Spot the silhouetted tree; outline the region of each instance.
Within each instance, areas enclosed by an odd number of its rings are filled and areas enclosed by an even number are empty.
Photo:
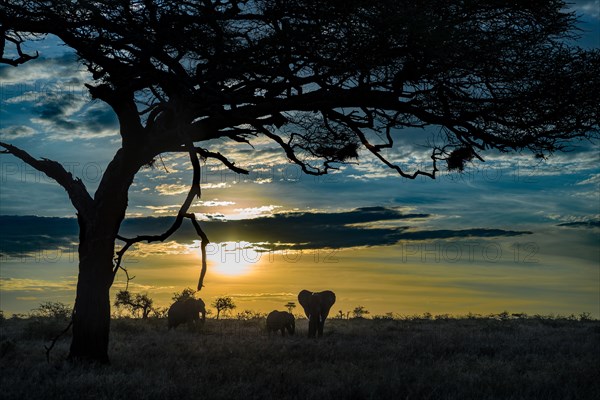
[[[131,313],[135,315],[140,311],[142,315],[142,319],[147,319],[150,312],[154,311],[153,304],[153,300],[149,298],[147,294],[136,294],[135,297],[132,297],[130,292],[125,290],[120,290],[116,295],[116,299],[114,305],[117,307],[124,307],[130,310]]]
[[[173,295],[172,299],[174,302],[181,301],[182,301],[188,298],[194,298],[197,291],[189,287],[184,289],[180,292],[175,292]]]
[[[58,321],[67,320],[71,317],[72,311],[72,307],[61,302],[53,302],[49,301],[40,304],[37,308],[33,309],[31,315],[37,317],[43,317],[50,318],[54,319]]]
[[[287,308],[289,313],[292,313],[292,310],[297,307],[295,302],[290,302],[286,303],[285,306],[283,306]]]
[[[576,20],[563,1],[476,0],[465,2],[410,0],[190,0],[183,2],[148,0],[55,0],[11,0],[0,7],[0,62],[17,66],[38,57],[23,50],[24,41],[51,33],[75,51],[90,73],[94,82],[86,85],[92,97],[110,105],[120,123],[121,146],[105,170],[94,196],[58,162],[36,158],[6,142],[1,147],[64,186],[77,212],[80,233],[79,271],[70,357],[107,362],[110,312],[109,290],[126,251],[137,242],[165,241],[188,218],[200,236],[203,255],[208,239],[188,208],[200,192],[200,157],[216,159],[237,173],[249,173],[219,151],[222,141],[247,143],[258,136],[270,139],[307,174],[319,175],[368,153],[405,178],[435,177],[441,160],[451,169],[463,169],[466,161],[483,158],[483,151],[529,151],[541,157],[563,148],[570,139],[597,137],[600,96],[600,51],[576,48],[567,40],[574,37]],[[118,233],[127,208],[128,191],[138,170],[165,152],[187,152],[194,170],[190,190],[171,227],[161,235],[122,236]],[[406,127],[438,126],[444,141],[431,144],[430,168],[408,171],[383,156]],[[204,256],[197,290],[201,289],[207,263]],[[115,240],[124,245],[116,251]]]
[[[354,318],[364,318],[365,314],[366,315],[371,313],[363,306],[358,306],[352,311],[353,317]]]
[[[216,319],[218,320],[221,312],[227,312],[227,311],[235,309],[237,307],[233,301],[231,297],[225,296],[223,297],[219,297],[215,299],[211,305],[217,310],[217,314]]]

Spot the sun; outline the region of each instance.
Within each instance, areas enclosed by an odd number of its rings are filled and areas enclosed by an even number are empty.
[[[253,244],[248,242],[241,241],[239,242],[230,242],[212,243],[206,248],[208,261],[212,264],[211,270],[218,274],[228,276],[236,276],[245,275],[251,272],[255,266],[259,263],[262,253],[258,252]]]

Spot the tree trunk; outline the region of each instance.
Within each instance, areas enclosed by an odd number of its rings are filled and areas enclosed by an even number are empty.
[[[79,272],[73,318],[73,336],[69,356],[70,360],[94,361],[101,363],[108,363],[108,344],[110,325],[110,298],[109,291],[113,281],[112,261],[114,245],[114,239],[98,238],[99,232],[89,232],[85,235],[80,233],[79,259]],[[80,220],[80,229],[85,233],[85,228]]]
[[[79,273],[73,319],[73,337],[70,349],[69,359],[109,363],[108,346],[110,326],[110,288],[114,280],[113,259],[115,255],[115,241],[121,223],[124,219],[128,201],[128,190],[132,183],[134,177],[142,162],[132,161],[127,152],[121,148],[109,165],[95,194],[93,206],[86,215],[78,215],[79,231]]]

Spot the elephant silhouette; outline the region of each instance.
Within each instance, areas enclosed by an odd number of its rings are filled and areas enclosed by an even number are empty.
[[[168,314],[168,329],[176,328],[178,325],[192,321],[197,323],[200,319],[199,314],[202,313],[202,322],[204,322],[206,314],[205,304],[202,299],[188,298],[186,299],[177,301],[170,306]]]
[[[335,293],[329,290],[321,292],[311,292],[307,290],[302,290],[298,296],[299,303],[301,304],[309,321],[308,337],[315,337],[318,333],[318,337],[322,337],[323,333],[324,324],[331,308],[336,300]]]
[[[290,335],[294,335],[295,331],[295,320],[294,315],[290,313],[285,311],[277,311],[275,310],[267,315],[266,322],[267,330],[269,333],[278,331],[281,331],[282,336],[285,336],[286,329]]]

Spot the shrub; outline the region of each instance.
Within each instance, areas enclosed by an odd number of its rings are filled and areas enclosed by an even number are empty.
[[[65,304],[60,302],[46,302],[41,304],[36,308],[32,310],[31,315],[35,317],[51,318],[58,321],[62,321],[69,320],[73,311],[71,306]]]
[[[579,320],[582,321],[591,321],[594,319],[591,317],[591,313],[587,312],[583,312],[579,314]]]

